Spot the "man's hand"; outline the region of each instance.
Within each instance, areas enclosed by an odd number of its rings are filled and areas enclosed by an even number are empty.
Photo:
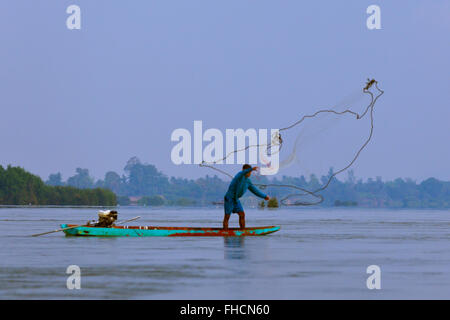
[[[266,196],[265,200],[268,200],[266,201],[270,200],[269,196]]]
[[[252,171],[257,171],[259,168],[255,166],[255,167],[252,168]]]

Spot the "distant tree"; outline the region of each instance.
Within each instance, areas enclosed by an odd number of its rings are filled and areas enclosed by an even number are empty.
[[[267,207],[270,208],[278,208],[279,206],[278,201],[276,197],[273,197],[269,199]]]
[[[352,185],[356,183],[356,178],[354,172],[353,168],[352,170],[351,168],[349,171],[348,169],[347,176],[347,182]]]
[[[421,183],[420,185],[420,189],[424,192],[429,195],[441,195],[441,194],[444,189],[444,185],[438,180],[434,178],[429,178]]]
[[[173,204],[179,206],[191,206],[196,205],[197,201],[193,199],[185,198],[181,198],[174,201]]]
[[[328,172],[327,177],[328,179],[332,177],[334,173],[334,168],[332,167],[330,167]]]
[[[165,204],[165,202],[166,202],[164,197],[160,195],[153,195],[155,196],[150,196],[142,197],[138,202],[139,205],[160,206],[161,206]]]
[[[135,156],[131,158],[127,161],[126,167],[125,165],[124,170],[124,171],[129,174],[130,174],[130,170],[134,167],[141,164],[140,160]]]
[[[121,190],[122,180],[121,178],[116,172],[110,171],[105,174],[104,185],[104,187],[111,190],[117,194],[118,192],[119,194]]]
[[[45,182],[47,185],[56,186],[63,186],[64,184],[64,182],[62,180],[62,176],[60,172],[57,172],[59,173],[49,175],[49,179]]]
[[[144,196],[163,194],[166,192],[169,185],[169,181],[167,177],[159,171],[158,171],[154,165],[147,164],[143,164],[135,157],[129,160],[124,170],[128,173],[127,188],[127,195]]]
[[[128,196],[118,196],[117,199],[118,204],[121,205],[125,206],[130,205],[131,202]]]
[[[76,170],[76,174],[68,179],[67,181],[67,185],[82,189],[93,188],[94,186],[94,180],[89,174],[89,170],[87,169],[77,168]]]
[[[319,188],[320,186],[319,180],[317,178],[315,174],[311,174],[310,176],[310,180],[308,184],[310,189],[311,190],[315,190]]]

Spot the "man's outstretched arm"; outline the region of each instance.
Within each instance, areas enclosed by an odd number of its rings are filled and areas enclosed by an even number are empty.
[[[264,199],[268,200],[269,197],[265,194],[262,192],[250,182],[249,185],[248,189],[254,194],[259,197]]]

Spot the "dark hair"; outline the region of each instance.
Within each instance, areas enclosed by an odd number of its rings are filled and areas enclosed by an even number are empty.
[[[242,170],[247,170],[245,169],[253,168],[248,164],[244,164],[242,168]]]

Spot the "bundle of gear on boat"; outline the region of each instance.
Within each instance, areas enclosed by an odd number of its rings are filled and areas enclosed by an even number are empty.
[[[103,227],[110,227],[114,226],[115,221],[117,221],[118,216],[118,212],[113,210],[108,210],[102,211],[101,209],[98,213],[98,221],[93,220],[87,222],[86,226]]]

